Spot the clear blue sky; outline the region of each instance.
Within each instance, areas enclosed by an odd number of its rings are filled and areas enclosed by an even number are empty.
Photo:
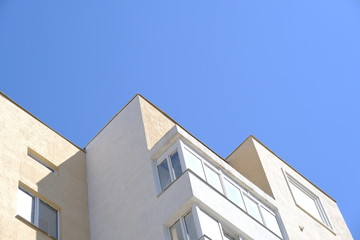
[[[273,1],[257,0],[194,1],[136,0],[127,1],[115,0],[36,0],[32,1],[0,0],[0,90],[73,142],[83,148],[111,117],[137,93],[141,93],[224,158],[241,143],[248,135],[253,134],[280,156],[338,201],[339,206],[355,239],[360,237],[359,171],[360,167],[360,108],[360,2],[356,0],[277,0]]]

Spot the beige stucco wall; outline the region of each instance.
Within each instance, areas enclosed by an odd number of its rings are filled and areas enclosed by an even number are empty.
[[[147,146],[149,150],[176,124],[167,117],[146,100],[140,97],[139,99],[140,107],[142,115],[143,122]]]
[[[60,219],[60,239],[67,240],[71,239],[88,240],[89,234],[87,197],[85,153],[49,128],[11,101],[5,96],[0,93],[0,217],[0,239],[10,240],[46,240],[51,239],[46,235],[16,218],[17,212],[17,194],[19,185],[24,186],[42,199],[59,209]],[[27,155],[28,148],[31,148],[57,167],[57,171],[53,173],[32,158]]]
[[[247,138],[234,152],[227,157],[226,162],[228,163],[240,173],[251,181],[255,184],[261,189],[269,195],[273,197],[273,194],[264,170],[259,158],[258,154],[254,146],[254,144],[251,138]]]
[[[142,100],[140,96],[136,96],[87,146],[87,163],[91,240],[134,239],[155,239],[160,240],[165,238],[164,223],[167,217],[174,209],[168,206],[171,201],[172,205],[176,209],[180,203],[187,200],[170,195],[166,202],[158,201],[156,179],[153,170],[154,166],[148,149],[151,145],[152,137],[159,138],[164,129],[161,125],[161,117],[155,113],[149,113],[150,109],[142,109]],[[149,128],[145,131],[142,112],[146,115],[157,116],[157,123],[159,127],[154,128],[152,133]],[[164,124],[168,125],[168,120],[164,120]],[[181,188],[186,192],[186,185]],[[167,206],[164,210],[161,206]],[[153,135],[147,137],[146,134]]]

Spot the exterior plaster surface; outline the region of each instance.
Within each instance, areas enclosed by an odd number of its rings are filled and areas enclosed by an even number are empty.
[[[230,201],[220,193],[191,172],[188,174],[191,182],[191,186],[193,193],[195,199],[199,206],[214,217],[219,221],[232,229],[243,236],[247,236],[247,239],[258,239],[277,240],[281,239],[261,224]]]
[[[146,139],[148,149],[150,149],[168,132],[171,128],[175,126],[175,123],[164,115],[163,113],[158,110],[152,105],[149,102],[142,98],[139,98],[140,103],[140,107],[142,114],[143,121]]]
[[[226,161],[234,168],[243,175],[255,184],[265,192],[269,195],[273,197],[273,194],[264,170],[251,138],[249,138],[243,142],[240,147],[227,157]]]
[[[0,193],[0,235],[0,239],[9,240],[24,239],[35,240],[49,240],[50,238],[31,224],[24,223],[17,217],[17,193],[20,185],[24,188],[59,210],[60,220],[59,227],[60,239],[70,239],[89,240],[87,194],[85,160],[85,153],[42,123],[5,97],[0,94]],[[56,171],[53,173],[28,155],[28,148],[32,149],[56,166]]]
[[[335,201],[329,197],[298,173],[292,168],[267,149],[255,139],[251,138],[253,142],[270,184],[281,216],[288,233],[290,239],[295,240],[309,239],[344,240],[348,240],[353,239],[350,233]],[[289,188],[285,173],[289,174],[318,197],[328,217],[333,228],[333,230],[328,227],[320,221],[316,219],[296,205]]]
[[[144,103],[141,97],[137,96],[127,105],[87,147],[87,159],[91,239],[95,240],[100,239],[104,240],[111,239],[163,239],[167,237],[164,224],[175,210],[179,211],[191,197],[189,184],[181,181],[177,182],[178,190],[182,192],[181,196],[172,192],[170,189],[159,196],[156,177],[154,173],[154,164],[148,144],[164,135],[170,125],[168,120],[150,111],[159,111]],[[158,126],[151,131],[142,120],[157,121]]]

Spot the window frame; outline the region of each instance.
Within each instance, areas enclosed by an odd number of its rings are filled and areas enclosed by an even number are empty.
[[[31,221],[30,221],[24,217],[19,213],[19,203],[17,203],[17,207],[16,218],[17,218],[24,222],[28,225],[43,233],[52,239],[59,240],[60,238],[60,211],[58,207],[56,207],[48,201],[44,200],[44,198],[39,196],[33,191],[28,189],[27,187],[19,186],[18,188],[18,192],[21,191],[26,194],[33,198],[33,202],[31,211],[32,213]],[[40,201],[52,208],[52,209],[56,211],[56,236],[53,236],[49,233],[41,228],[40,227]]]
[[[181,173],[177,178],[176,176],[171,159],[171,156],[175,154],[176,152],[178,155],[182,174],[185,170],[186,170],[185,165],[183,154],[181,150],[181,144],[177,141],[175,144],[166,151],[158,158],[155,161],[155,168],[157,179],[157,183],[158,193],[160,194],[166,190],[176,179],[182,175]],[[163,161],[167,161],[170,177],[170,182],[166,187],[162,188],[159,172],[158,167]]]
[[[296,206],[298,207],[307,214],[320,223],[328,228],[333,232],[333,228],[328,217],[322,204],[319,197],[314,193],[306,187],[291,175],[289,173],[285,172],[285,174],[289,189],[292,197]],[[307,196],[313,201],[317,211],[320,217],[320,219],[308,210],[297,200],[293,189],[294,186],[296,188]]]
[[[176,179],[173,174],[170,174],[171,181],[169,185],[163,189],[162,189],[157,166],[162,163],[165,159],[168,161],[168,165],[171,169],[170,173],[173,171],[169,161],[169,156],[178,151],[180,164],[183,172],[189,169],[196,175],[203,180],[216,191],[242,210],[256,221],[258,222],[277,236],[284,240],[285,231],[280,218],[279,213],[274,206],[273,209],[262,202],[259,198],[255,196],[242,186],[235,178],[228,175],[220,166],[216,166],[217,163],[215,162],[209,157],[202,153],[199,149],[195,151],[191,146],[179,139],[177,139],[171,147],[157,159],[155,169],[158,181],[159,194],[166,190]],[[227,181],[240,191],[241,201],[244,206],[241,206],[230,199],[225,186],[225,181]],[[264,218],[262,211],[269,211],[275,218],[280,231],[280,235],[270,227],[268,225]],[[200,161],[201,168],[202,176],[192,169],[190,164],[185,157],[187,154],[191,154]],[[208,177],[206,173],[206,167],[218,175],[221,190],[219,190],[207,181]],[[250,214],[244,200],[245,196],[255,203],[260,216],[261,220],[256,219],[253,215]],[[188,153],[184,154],[186,150]]]
[[[174,240],[172,235],[171,232],[171,228],[178,222],[180,223],[181,233],[182,236],[184,240],[189,240],[186,223],[185,221],[185,217],[189,214],[190,214],[191,212],[194,223],[194,227],[196,231],[197,235],[198,234],[197,232],[198,230],[195,221],[196,220],[195,217],[196,216],[192,208],[189,209],[191,210],[186,211],[185,214],[181,215],[182,216],[173,223],[173,224],[168,227],[168,229],[170,236],[170,240]]]

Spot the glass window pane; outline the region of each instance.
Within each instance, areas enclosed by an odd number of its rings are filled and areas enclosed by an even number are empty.
[[[281,233],[278,223],[276,219],[276,216],[272,213],[271,213],[267,210],[262,207],[261,206],[262,213],[265,223],[266,226],[272,231],[279,236],[282,236]]]
[[[248,197],[249,196],[244,195],[244,200],[246,208],[248,213],[257,220],[262,223],[263,222],[259,211],[258,204]]]
[[[17,210],[17,214],[19,215],[28,221],[32,223],[34,223],[34,213],[33,215],[34,207],[34,197],[33,197],[27,193],[20,189],[19,188],[18,193]]]
[[[245,209],[243,200],[241,194],[240,190],[235,186],[227,180],[224,181],[224,186],[227,194],[227,198],[229,199],[243,209]]]
[[[205,180],[205,177],[204,172],[202,166],[201,160],[193,154],[186,149],[184,149],[184,156],[187,169],[188,168],[192,170],[192,171],[203,179]]]
[[[40,200],[39,201],[39,225],[38,227],[49,234],[50,236],[57,237],[57,210],[56,210],[47,204]]]
[[[207,181],[209,184],[222,193],[222,188],[219,176],[217,173],[210,168],[208,166],[204,165],[204,168]]]
[[[179,177],[182,173],[182,170],[179,157],[178,152],[175,153],[170,156],[170,157],[173,170],[175,177],[175,179]]]
[[[217,240],[219,239],[221,240],[222,239],[222,235],[218,221],[217,221],[210,216],[204,212],[200,210],[199,213],[199,220],[201,227],[203,236],[204,235],[205,235],[211,239]]]
[[[290,182],[292,192],[296,201],[296,203],[309,213],[315,217],[320,220],[322,220],[322,218],[320,216],[318,209],[316,205],[315,199],[312,198],[307,194],[292,183]]]
[[[175,224],[170,227],[170,231],[172,239],[173,240],[184,240],[183,234],[180,221],[177,221]]]
[[[195,226],[193,217],[192,212],[189,212],[184,218],[185,223],[186,227],[186,232],[189,239],[190,240],[198,240],[198,239]]]
[[[161,190],[164,190],[171,182],[169,169],[168,164],[166,159],[160,163],[157,167],[158,172],[161,186]]]

